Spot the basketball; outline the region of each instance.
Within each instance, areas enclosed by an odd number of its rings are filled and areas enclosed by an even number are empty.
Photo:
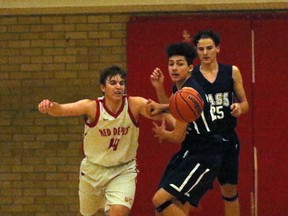
[[[195,89],[188,87],[184,87],[183,89],[179,90],[172,95],[169,100],[169,107],[170,111],[174,118],[175,118],[180,121],[185,122],[192,122],[199,118],[203,110],[204,104],[204,102],[201,96]]]

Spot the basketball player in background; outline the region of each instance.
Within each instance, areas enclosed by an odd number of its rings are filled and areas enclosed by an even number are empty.
[[[193,38],[193,42],[197,50],[197,53],[201,63],[193,69],[193,77],[200,84],[213,107],[213,113],[216,118],[217,132],[222,134],[222,135],[229,143],[229,148],[226,148],[223,157],[222,165],[218,176],[218,180],[221,186],[222,198],[224,199],[226,216],[240,216],[240,210],[237,190],[239,162],[238,163],[240,146],[238,137],[234,129],[237,124],[237,119],[240,115],[248,112],[249,106],[243,85],[242,76],[237,66],[222,64],[217,61],[217,55],[220,51],[220,36],[215,32],[211,30],[203,30],[196,33]]]
[[[93,100],[85,99],[73,103],[61,104],[46,99],[39,103],[38,108],[41,113],[48,114],[52,116],[85,116],[85,128],[83,146],[85,157],[81,162],[80,171],[79,196],[80,202],[80,211],[79,215],[88,216],[100,215],[119,216],[128,216],[134,200],[137,171],[136,164],[136,154],[138,146],[138,138],[139,132],[138,123],[140,116],[155,120],[162,120],[161,116],[152,117],[146,112],[147,100],[141,97],[129,97],[125,95],[126,83],[126,72],[115,65],[102,71],[100,75],[100,87],[104,96]]]
[[[176,121],[175,129],[171,130],[166,129],[165,121],[160,125],[154,124],[154,128],[155,136],[162,140],[166,140],[176,143],[181,143],[180,149],[172,158],[168,164],[160,182],[158,190],[153,197],[153,203],[156,209],[156,216],[184,216],[188,215],[192,206],[197,207],[202,197],[208,190],[213,188],[213,182],[218,172],[221,162],[221,147],[225,146],[225,140],[220,136],[214,133],[214,125],[213,121],[214,117],[211,114],[211,107],[201,87],[195,81],[191,75],[193,68],[193,61],[196,56],[196,52],[192,45],[185,43],[176,43],[169,46],[166,51],[168,58],[168,69],[170,78],[174,84],[173,89],[173,93],[182,88],[191,87],[197,90],[201,95],[204,102],[204,109],[200,117],[195,122],[187,123]],[[150,77],[152,84],[156,90],[161,105],[153,101],[148,101],[151,107],[152,115],[169,108],[169,99],[166,95],[163,84],[164,77],[160,69],[156,68]],[[188,127],[191,130],[186,134]]]

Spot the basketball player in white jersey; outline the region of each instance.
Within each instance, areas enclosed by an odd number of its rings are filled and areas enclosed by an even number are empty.
[[[102,71],[100,78],[100,88],[105,96],[94,100],[85,99],[73,103],[61,104],[46,99],[39,103],[38,108],[41,113],[48,114],[52,116],[85,116],[85,128],[83,146],[85,157],[81,162],[80,173],[79,193],[80,205],[80,211],[79,215],[86,216],[106,215],[113,216],[128,216],[134,200],[137,171],[136,164],[136,154],[138,146],[138,139],[139,131],[138,122],[140,116],[155,120],[162,120],[162,116],[151,117],[146,110],[147,100],[141,97],[129,97],[125,95],[126,81],[126,72],[115,65]],[[170,115],[166,115],[168,119]]]

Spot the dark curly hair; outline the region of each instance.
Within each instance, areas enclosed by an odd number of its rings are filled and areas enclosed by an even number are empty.
[[[176,55],[184,56],[188,64],[189,65],[193,64],[194,59],[197,57],[197,53],[194,47],[190,44],[183,42],[179,43],[175,43],[168,46],[166,50],[166,53],[168,57],[169,58]]]

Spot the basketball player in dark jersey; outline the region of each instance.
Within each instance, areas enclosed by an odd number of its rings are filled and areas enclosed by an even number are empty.
[[[216,177],[221,161],[221,146],[225,145],[225,142],[221,136],[214,133],[214,124],[210,104],[206,98],[201,86],[197,84],[191,75],[193,68],[193,60],[196,56],[196,52],[194,48],[186,43],[177,43],[170,45],[167,49],[167,54],[169,59],[168,66],[169,74],[171,79],[175,84],[173,87],[173,92],[185,87],[193,87],[200,93],[205,103],[203,112],[197,120],[188,124],[183,122],[177,121],[174,130],[167,130],[163,121],[160,126],[155,123],[153,128],[156,137],[162,140],[164,139],[172,142],[181,143],[181,148],[172,158],[167,166],[160,182],[159,187],[153,198],[153,203],[156,209],[156,215],[161,216],[172,215],[183,216],[188,215],[191,206],[197,207],[199,202],[202,197],[208,190],[213,188],[213,182]],[[159,97],[161,104],[157,104],[152,100],[151,105],[154,114],[158,113],[160,109],[167,109],[169,99],[166,95],[163,86],[163,82],[164,77],[160,69],[156,68],[151,76],[151,81]],[[187,126],[190,128],[189,134],[186,135]]]
[[[226,216],[240,216],[240,211],[237,188],[238,180],[238,173],[239,143],[239,139],[234,129],[237,124],[237,119],[240,115],[248,112],[249,106],[243,85],[241,74],[239,70],[236,66],[222,64],[217,61],[217,55],[220,51],[220,36],[215,32],[211,30],[203,30],[196,33],[193,39],[193,42],[197,50],[197,53],[201,63],[193,69],[193,77],[200,84],[212,106],[216,124],[216,131],[221,134],[229,143],[229,147],[224,151],[222,164],[220,171],[217,177],[221,186],[222,198],[224,199]]]

